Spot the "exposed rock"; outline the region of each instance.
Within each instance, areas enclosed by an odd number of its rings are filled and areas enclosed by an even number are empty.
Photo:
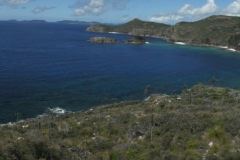
[[[89,41],[97,43],[118,43],[118,41],[117,40],[113,38],[101,37],[92,37],[94,38],[90,38]]]
[[[125,43],[129,43],[138,44],[145,44],[146,42],[146,41],[143,37],[139,36],[136,36],[132,37],[132,38],[128,40],[124,40]]]
[[[213,146],[213,142],[212,141],[209,143],[209,147],[212,147]]]
[[[145,138],[143,136],[139,136],[138,139],[139,140],[143,140]]]

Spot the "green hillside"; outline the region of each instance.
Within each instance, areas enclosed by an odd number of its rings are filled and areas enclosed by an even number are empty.
[[[228,46],[235,49],[240,50],[240,17],[224,16],[212,16],[205,19],[194,22],[180,22],[173,26],[163,24],[159,23],[149,22],[145,22],[138,19],[135,19],[125,24],[117,26],[97,25],[90,26],[86,31],[99,32],[118,32],[133,35],[147,36],[154,37],[164,38],[171,42],[175,42],[179,41],[184,42],[188,44],[202,45],[223,46]]]
[[[217,16],[211,16],[211,17],[195,22],[181,22],[173,26],[171,36],[168,38],[173,41],[181,41],[186,42],[192,44],[197,44],[216,45],[223,45],[228,46],[229,44],[229,40],[232,35],[238,35],[240,32],[240,19],[239,17]]]
[[[117,26],[99,25],[94,25],[88,28],[87,31],[98,32],[116,32],[128,34],[135,35],[143,36],[160,37],[164,37],[166,29],[170,27],[170,25],[163,24],[151,22],[148,22],[142,21],[138,19],[135,19],[127,23]]]
[[[239,150],[240,142],[240,106],[239,102],[240,96],[240,91],[226,88],[220,88],[199,84],[189,89],[185,88],[180,95],[171,96],[163,95],[155,95],[145,101],[124,102],[106,105],[83,111],[62,115],[56,115],[19,122],[15,124],[8,124],[0,126],[0,159],[5,160],[11,159],[26,160],[40,159],[41,160],[75,160],[79,159],[92,160],[164,160],[240,160],[240,154]],[[148,93],[146,88],[145,94]]]

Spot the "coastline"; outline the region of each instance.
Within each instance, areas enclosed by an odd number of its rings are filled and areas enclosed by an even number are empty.
[[[176,42],[169,42],[171,43],[179,45],[188,45],[197,46],[212,47],[218,48],[233,52],[240,54],[240,51],[233,48],[229,48],[228,46],[224,46],[220,45],[221,46],[209,45],[199,44],[195,44],[187,43],[178,41]],[[166,38],[165,40],[167,40]]]
[[[151,36],[143,36],[145,37],[156,38],[160,38],[165,40],[169,43],[170,43],[178,45],[183,45],[198,46],[209,47],[213,47],[222,49],[232,52],[236,52],[234,53],[240,54],[240,50],[237,50],[233,48],[229,48],[228,46],[221,45],[217,46],[215,45],[199,44],[185,43],[187,42],[178,41],[174,42],[176,41],[170,41],[169,38],[165,37]],[[116,34],[123,34],[133,36],[133,35],[129,33],[113,32],[99,32],[101,33]],[[149,44],[149,42],[144,43],[147,44]]]

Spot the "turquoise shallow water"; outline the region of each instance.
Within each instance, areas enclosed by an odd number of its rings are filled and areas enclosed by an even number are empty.
[[[214,85],[239,89],[240,85],[239,77],[240,75],[240,55],[235,53],[216,48],[208,47],[186,46],[170,44],[163,39],[149,38],[145,38],[151,43],[144,45],[116,44],[99,44],[91,43],[87,41],[90,37],[99,36],[104,36],[111,37],[121,40],[130,38],[130,36],[121,34],[89,33],[85,31],[87,25],[78,25],[47,23],[12,23],[0,22],[0,71],[1,75],[0,80],[0,123],[4,123],[15,120],[15,113],[21,113],[23,119],[37,116],[44,113],[48,107],[51,108],[60,107],[71,111],[75,111],[111,102],[114,97],[117,101],[143,99],[144,97],[144,89],[149,83],[151,86],[151,93],[164,93],[169,94],[173,92],[178,95],[183,88],[185,82],[189,87],[200,82],[208,85],[210,80],[213,75],[217,80]]]

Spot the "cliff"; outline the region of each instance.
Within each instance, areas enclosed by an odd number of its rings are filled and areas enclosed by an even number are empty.
[[[178,42],[178,41],[190,44],[198,45],[225,46],[239,50],[240,50],[240,17],[224,16],[213,16],[194,22],[182,22],[178,23],[173,26],[168,25],[159,23],[149,22],[145,22],[138,19],[135,19],[127,23],[118,26],[96,25],[90,26],[86,31],[95,32],[118,32],[133,35],[147,36],[154,37],[164,38],[171,42]]]

